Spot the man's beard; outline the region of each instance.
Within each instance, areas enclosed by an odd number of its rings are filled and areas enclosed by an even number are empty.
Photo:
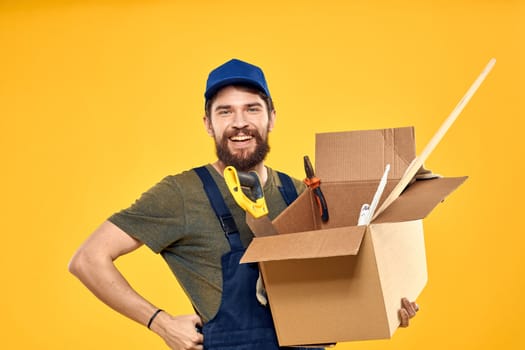
[[[245,129],[236,130],[235,132],[225,133],[220,141],[216,141],[216,153],[219,160],[226,166],[233,166],[239,171],[247,171],[252,170],[255,166],[263,161],[270,150],[268,142],[268,137],[264,140],[257,130],[251,130],[244,128]],[[237,150],[237,154],[231,153],[228,147],[229,138],[240,133],[251,136],[255,138],[256,144],[255,150],[251,152],[247,150]]]

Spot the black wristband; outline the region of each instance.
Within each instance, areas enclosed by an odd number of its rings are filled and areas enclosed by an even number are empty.
[[[149,330],[150,328],[150,327],[153,321],[160,312],[164,310],[161,309],[157,309],[151,317],[148,322],[147,327]]]

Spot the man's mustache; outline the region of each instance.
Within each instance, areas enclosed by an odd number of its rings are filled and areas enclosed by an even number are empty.
[[[228,138],[236,136],[240,134],[248,136],[256,137],[260,137],[259,133],[256,129],[252,129],[248,127],[245,127],[241,128],[237,128],[225,132],[224,137]]]

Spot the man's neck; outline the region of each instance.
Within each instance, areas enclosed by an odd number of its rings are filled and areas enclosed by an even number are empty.
[[[265,167],[263,162],[262,162],[258,164],[252,169],[250,170],[256,171],[263,186],[266,182],[268,177],[268,172],[266,167]],[[218,160],[211,164],[222,177],[226,166],[224,163],[219,160]]]

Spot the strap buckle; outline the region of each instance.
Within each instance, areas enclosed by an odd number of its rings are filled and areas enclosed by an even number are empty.
[[[233,217],[230,213],[225,215],[220,215],[219,217],[219,221],[222,228],[225,234],[227,235],[238,232],[238,230]]]

